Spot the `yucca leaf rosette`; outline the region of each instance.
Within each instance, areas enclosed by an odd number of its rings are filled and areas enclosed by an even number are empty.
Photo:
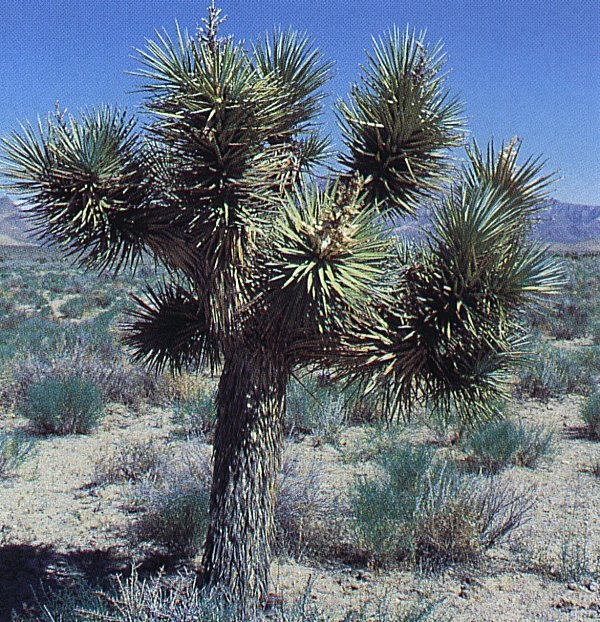
[[[381,266],[385,256],[386,245],[375,220],[376,213],[365,203],[364,182],[356,178],[347,183],[331,183],[322,188],[315,186],[306,186],[287,196],[281,210],[280,220],[276,224],[267,300],[276,324],[298,333],[299,338],[338,333],[345,330],[351,316],[362,312],[381,274]]]
[[[360,83],[353,87],[350,100],[339,104],[339,119],[348,153],[341,154],[341,163],[349,169],[358,172],[368,181],[367,187],[371,201],[379,203],[396,215],[413,214],[421,202],[439,190],[448,178],[448,150],[462,143],[461,105],[457,99],[451,97],[444,84],[443,68],[446,60],[440,44],[430,48],[426,45],[423,33],[419,36],[407,30],[403,36],[397,29],[393,29],[383,37],[375,41]]]
[[[148,164],[141,147],[134,122],[123,112],[108,106],[83,112],[80,119],[61,113],[51,115],[37,126],[27,125],[4,140],[4,169],[11,179],[10,188],[18,192],[26,201],[27,210],[25,214],[32,224],[34,232],[46,243],[57,245],[89,266],[104,268],[117,266],[134,261],[141,250],[145,224],[144,208],[149,204],[151,191],[147,178]]]

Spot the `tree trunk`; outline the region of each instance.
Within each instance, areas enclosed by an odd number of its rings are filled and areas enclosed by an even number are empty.
[[[210,505],[210,520],[204,551],[202,575],[204,585],[218,589],[246,610],[255,608],[266,600],[269,570],[274,533],[273,513],[277,479],[280,466],[283,442],[283,421],[285,405],[285,389],[289,375],[282,361],[274,361],[262,353],[250,356],[239,350],[226,357],[217,395],[217,420],[213,450],[214,466]]]

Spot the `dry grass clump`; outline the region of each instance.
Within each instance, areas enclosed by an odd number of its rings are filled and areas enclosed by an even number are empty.
[[[154,478],[142,480],[132,491],[134,506],[142,515],[135,525],[132,534],[137,541],[151,541],[163,546],[171,552],[188,558],[198,554],[203,543],[208,523],[208,514],[210,494],[210,466],[208,460],[190,443],[173,464],[166,464],[160,473],[156,474]]]
[[[214,395],[216,391],[214,387],[201,386],[189,395],[180,397],[175,403],[172,421],[174,427],[173,434],[176,436],[182,436],[186,438],[201,437],[206,437],[212,430],[214,426],[216,418]]]
[[[347,426],[350,414],[348,403],[348,396],[338,387],[330,382],[326,377],[315,374],[308,374],[300,380],[293,379],[288,386],[286,398],[286,430],[289,435],[302,434],[314,435],[322,441],[333,444],[338,443],[343,429]]]
[[[210,494],[210,464],[207,458],[197,450],[194,441],[189,441],[181,452],[184,456],[171,465],[155,454],[155,445],[126,445],[101,464],[98,479],[133,482],[133,508],[142,515],[134,527],[134,537],[139,541],[153,541],[175,554],[190,557],[200,553],[207,525]],[[313,463],[305,466],[297,458],[286,458],[282,468],[275,508],[276,548],[279,554],[300,558],[305,555],[323,555],[330,547],[332,534],[336,527],[332,518],[341,506],[326,489],[321,477],[319,464]]]
[[[34,441],[25,434],[15,432],[9,433],[2,431],[0,433],[0,479],[7,477],[24,462],[31,453],[34,447]]]
[[[133,441],[120,444],[109,453],[101,457],[96,463],[93,483],[99,485],[124,483],[122,482],[139,483],[146,480],[156,480],[160,478],[165,470],[164,449],[159,446],[155,440],[148,441]]]
[[[312,602],[310,582],[300,597],[275,608],[261,609],[253,614],[237,610],[221,596],[201,590],[198,585],[195,573],[185,572],[170,577],[162,574],[146,579],[140,577],[135,570],[128,577],[117,576],[111,590],[101,590],[82,581],[71,589],[66,588],[58,592],[46,592],[39,597],[42,610],[40,614],[31,613],[14,616],[12,622],[339,622],[340,618],[328,615]],[[384,599],[370,608],[362,607],[361,611],[349,610],[341,620],[351,622],[423,622],[433,619],[433,604],[426,598],[422,598],[420,604],[410,607],[396,608]]]
[[[551,538],[541,544],[532,545],[530,541],[520,542],[515,550],[529,569],[542,575],[567,583],[589,584],[600,581],[600,549],[591,545],[588,523],[589,515],[589,508],[581,507],[581,504],[576,501],[565,508],[565,512],[560,526]]]
[[[276,548],[279,554],[285,554],[300,558],[307,554],[321,556],[330,548],[332,535],[336,529],[336,516],[340,514],[340,501],[332,496],[331,492],[327,491],[322,478],[322,465],[315,461],[303,466],[299,458],[289,457],[284,460],[280,477],[275,509],[276,541]]]

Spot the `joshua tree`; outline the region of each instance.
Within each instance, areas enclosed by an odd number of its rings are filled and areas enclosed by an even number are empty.
[[[445,60],[440,45],[429,47],[421,36],[394,30],[375,41],[360,80],[337,109],[344,144],[334,166],[327,159],[328,141],[320,136],[315,122],[331,67],[302,34],[276,30],[250,49],[218,35],[219,11],[213,7],[198,34],[157,35],[140,54],[145,113],[138,123],[111,107],[83,112],[78,119],[58,112],[36,128],[25,126],[4,140],[4,167],[11,189],[28,199],[30,218],[42,235],[88,267],[117,270],[148,254],[166,267],[169,281],[137,301],[123,337],[137,359],[159,369],[187,370],[207,365],[219,376],[210,523],[203,554],[202,579],[250,607],[266,598],[273,531],[273,501],[282,448],[286,387],[291,375],[307,369],[330,368],[337,377],[379,397],[390,414],[402,413],[415,401],[455,403],[467,417],[482,413],[490,397],[503,390],[502,378],[521,352],[516,314],[526,304],[557,289],[560,273],[527,235],[549,182],[538,159],[518,162],[519,144],[512,142],[496,153],[492,144],[483,152],[473,143],[461,168],[449,151],[464,142],[460,103],[448,95],[443,72]],[[433,210],[433,227],[417,246],[401,245],[391,229],[395,221],[425,205]]]

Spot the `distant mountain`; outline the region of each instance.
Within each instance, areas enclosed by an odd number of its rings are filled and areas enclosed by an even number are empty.
[[[533,230],[534,237],[551,245],[558,250],[600,251],[600,206],[595,206],[565,203],[555,200],[550,200],[540,216],[540,221]],[[409,238],[418,237],[420,230],[429,226],[430,222],[430,212],[425,209],[420,212],[416,218],[410,218],[398,219],[395,223],[394,231]]]
[[[9,197],[4,196],[0,196],[0,245],[5,245],[15,246],[35,244],[37,243],[33,237],[28,231],[28,224],[24,218],[22,212]]]
[[[600,242],[600,206],[594,206],[564,203],[552,199],[542,216],[541,221],[535,230],[539,238],[547,242],[566,243],[577,243],[596,240]]]
[[[600,206],[579,205],[551,200],[542,214],[541,219],[534,232],[535,237],[560,250],[587,250],[600,251]],[[29,225],[23,216],[22,212],[9,197],[0,196],[0,245],[38,244],[34,236],[28,232]],[[396,219],[394,231],[409,238],[417,237],[421,228],[429,226],[429,212],[425,209],[419,213],[417,218]]]

